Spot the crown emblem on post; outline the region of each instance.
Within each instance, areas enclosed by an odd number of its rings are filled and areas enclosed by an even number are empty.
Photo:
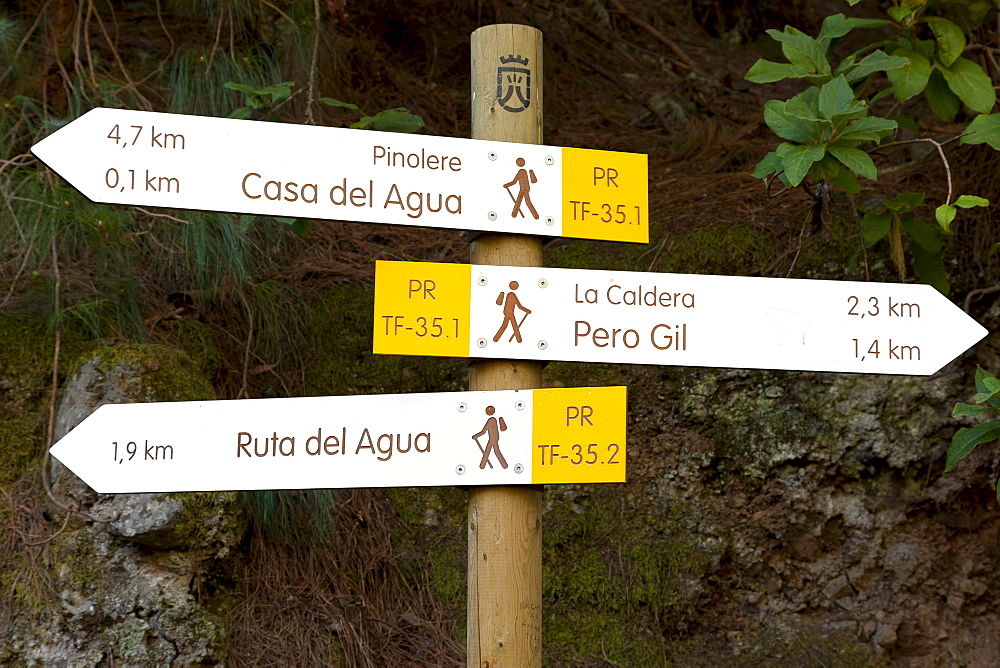
[[[518,56],[511,55],[507,56],[500,56],[500,61],[502,64],[515,63],[526,66],[528,65],[529,59],[519,55]]]

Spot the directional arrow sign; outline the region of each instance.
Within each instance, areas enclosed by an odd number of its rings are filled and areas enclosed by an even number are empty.
[[[593,150],[239,120],[100,108],[90,111],[32,147],[32,152],[92,201],[98,202],[319,219],[327,219],[638,242],[648,242],[647,163],[646,155]]]
[[[625,482],[626,452],[625,431],[626,387],[540,389],[536,390],[353,396],[103,405],[51,448],[50,453],[99,493],[119,493],[367,487]]]
[[[376,271],[374,353],[572,361],[922,375],[932,374],[985,336],[988,331],[929,285],[670,274],[378,261]]]

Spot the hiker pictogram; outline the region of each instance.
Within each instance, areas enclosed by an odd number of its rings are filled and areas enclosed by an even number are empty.
[[[504,292],[499,293],[496,302],[498,306],[502,304],[504,317],[503,323],[493,339],[495,343],[499,341],[509,324],[512,329],[512,333],[508,342],[515,340],[519,343],[523,342],[520,329],[527,317],[532,312],[522,305],[514,291],[520,287],[516,280],[509,283],[510,291],[506,293],[506,299]],[[515,309],[520,309],[524,314],[519,321],[516,314]]]
[[[472,436],[482,454],[482,459],[479,465],[479,469],[485,469],[487,465],[492,469],[493,467],[490,457],[491,453],[495,453],[498,461],[502,468],[506,469],[508,465],[499,448],[499,433],[507,429],[504,419],[500,416],[499,420],[493,416],[495,412],[495,408],[491,405],[486,408],[486,414],[489,416],[482,430],[478,433]],[[485,449],[478,439],[485,435],[489,436]]]
[[[511,198],[514,202],[514,207],[511,215],[512,219],[518,216],[525,217],[521,209],[522,204],[526,204],[530,212],[534,219],[539,219],[539,215],[533,205],[530,198],[530,192],[531,184],[536,183],[537,179],[533,170],[529,169],[524,169],[525,160],[519,156],[516,160],[516,165],[520,168],[513,180],[503,186]],[[516,196],[511,192],[510,187],[516,185],[519,189]]]

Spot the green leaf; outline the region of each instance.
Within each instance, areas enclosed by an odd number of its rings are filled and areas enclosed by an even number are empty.
[[[825,147],[813,145],[801,145],[786,143],[781,144],[777,150],[777,155],[781,158],[785,173],[791,186],[797,186],[803,180],[812,164],[821,159],[825,154]]]
[[[988,391],[987,381],[991,379],[996,379],[996,376],[988,371],[977,365],[977,370],[975,376],[975,382],[976,392],[983,393]],[[1000,401],[996,400],[989,400],[988,403],[993,406],[1000,406]]]
[[[947,122],[953,121],[960,107],[961,101],[949,88],[940,71],[934,70],[931,74],[924,92],[932,112],[938,118]]]
[[[915,133],[919,133],[919,127],[913,119],[909,117],[901,115],[897,115],[890,118],[895,121],[900,129],[908,130]]]
[[[794,117],[785,112],[785,102],[778,100],[770,100],[765,104],[764,113],[765,122],[777,136],[791,141],[802,142],[815,141],[819,139],[820,130],[817,125]]]
[[[258,94],[256,90],[248,85],[231,82],[224,83],[224,88],[234,90],[248,94]]]
[[[809,73],[792,63],[779,63],[763,59],[759,59],[750,69],[745,76],[745,79],[758,84],[775,82],[788,78],[799,78]]]
[[[358,111],[360,109],[357,105],[337,100],[333,98],[326,97],[322,97],[318,99],[323,103],[329,106],[334,107],[346,108],[352,110]]]
[[[978,144],[987,143],[996,150],[1000,150],[1000,114],[981,114],[974,119],[966,128],[966,132],[973,133],[962,137],[960,140],[960,144]]]
[[[866,117],[860,119],[852,120],[846,127],[844,132],[840,134],[839,138],[843,140],[869,141],[876,142],[880,140],[884,134],[891,135],[897,127],[896,121],[877,117]]]
[[[995,105],[996,99],[996,92],[993,87],[992,81],[979,65],[970,60],[959,57],[948,67],[940,69],[942,75],[950,88],[970,109],[982,113],[989,113]]]
[[[908,211],[913,209],[920,205],[925,200],[925,194],[920,192],[905,192],[897,194],[893,201],[901,206],[893,210],[897,211]]]
[[[372,129],[379,131],[406,133],[413,133],[424,127],[425,123],[421,117],[410,113],[404,108],[396,108],[379,112],[372,118]]]
[[[782,171],[781,162],[776,153],[777,152],[771,151],[762,159],[758,162],[752,174],[753,178],[765,178],[773,174]]]
[[[868,213],[863,216],[860,223],[861,233],[863,238],[869,245],[873,244],[881,239],[888,233],[893,215],[888,211],[884,211],[883,213],[877,214]]]
[[[831,123],[828,121],[824,121],[818,117],[818,111],[806,102],[801,95],[796,95],[785,102],[784,111],[786,115],[812,123],[816,123],[820,124],[824,127],[830,127]]]
[[[846,73],[848,81],[853,84],[865,78],[878,71],[889,71],[906,66],[908,59],[903,56],[889,56],[884,51],[879,50],[874,52],[859,62]]]
[[[914,8],[908,7],[891,7],[886,10],[887,15],[894,21],[903,25],[906,19],[914,13]]]
[[[911,98],[921,92],[926,88],[931,71],[930,61],[922,55],[916,52],[911,52],[906,56],[907,64],[902,67],[887,71],[887,76],[892,84],[895,97],[901,102]]]
[[[891,22],[883,19],[875,19],[845,18],[844,14],[836,14],[827,17],[824,20],[817,39],[821,41],[825,39],[836,39],[842,37],[850,32],[853,28],[877,28],[892,24]]]
[[[949,226],[954,219],[957,213],[957,210],[955,206],[947,204],[942,204],[935,209],[935,218],[941,228],[946,232],[950,232]]]
[[[832,145],[826,148],[831,154],[847,167],[864,177],[873,180],[877,180],[877,169],[871,157],[865,152],[859,149]]]
[[[289,225],[292,232],[301,237],[306,238],[311,225],[311,220],[305,219],[296,219]]]
[[[943,262],[940,252],[929,251],[916,243],[910,243],[910,250],[913,260],[913,266],[914,272],[920,281],[933,287],[946,297],[950,291],[949,281],[944,269]]]
[[[993,441],[1000,437],[1000,420],[995,420],[969,428],[960,428],[953,438],[947,453],[945,472],[953,472],[957,467],[959,462],[974,451],[977,445]]]
[[[985,207],[989,207],[989,199],[971,195],[961,195],[954,201],[954,206],[961,208]]]
[[[926,252],[939,254],[942,248],[941,235],[941,231],[936,227],[925,221],[906,216],[901,219],[901,225],[909,234],[913,243],[919,246]]]
[[[790,26],[786,26],[783,33],[773,29],[767,30],[767,34],[780,43],[784,55],[788,61],[808,73],[824,75],[830,73],[831,69],[823,48],[815,39]]]
[[[236,109],[227,116],[227,118],[236,119],[247,119],[251,114],[253,110],[249,107],[241,107]]]
[[[996,410],[990,406],[978,405],[972,405],[959,402],[955,406],[953,410],[952,417],[960,417],[977,415],[987,411]]]
[[[927,17],[926,21],[934,33],[938,46],[939,56],[943,65],[948,68],[960,57],[966,46],[966,38],[964,32],[957,25],[942,17]]]
[[[823,118],[831,119],[837,114],[842,114],[848,111],[850,105],[854,100],[854,94],[845,76],[840,75],[821,87],[818,99],[818,109]]]
[[[860,194],[860,186],[857,179],[857,175],[853,172],[847,169],[841,169],[839,173],[831,179],[833,185],[840,188],[844,188],[849,193],[856,194]]]

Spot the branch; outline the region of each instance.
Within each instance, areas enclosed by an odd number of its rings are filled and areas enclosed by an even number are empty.
[[[945,168],[947,181],[947,195],[945,205],[951,204],[953,189],[952,176],[950,166],[943,149],[946,144],[972,133],[964,133],[941,142],[930,138],[919,138],[897,141],[876,147],[873,151],[906,144],[919,143],[929,143],[935,146]]]

